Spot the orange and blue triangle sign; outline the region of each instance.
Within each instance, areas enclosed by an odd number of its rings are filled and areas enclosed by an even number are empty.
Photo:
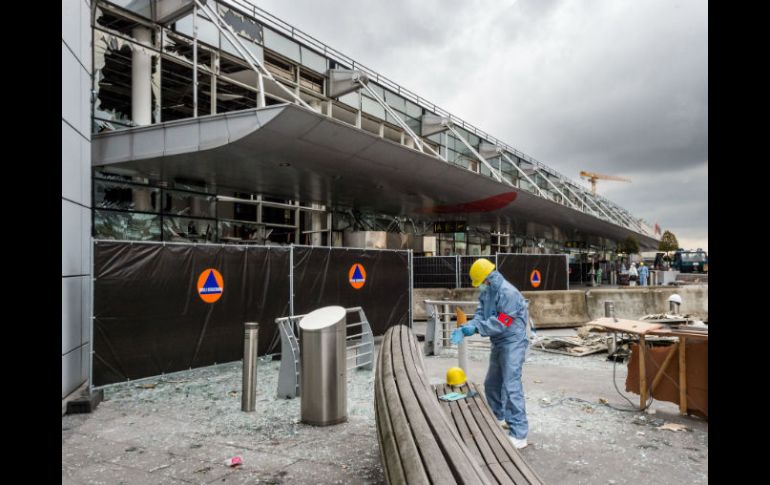
[[[530,280],[532,287],[536,288],[540,286],[541,282],[541,273],[536,269],[531,272],[530,276]]]
[[[355,289],[359,289],[363,287],[365,283],[366,279],[366,272],[362,264],[358,263],[354,263],[351,267],[349,271],[348,278],[350,285]]]
[[[199,296],[205,303],[213,303],[220,299],[223,294],[223,279],[221,274],[215,269],[211,268],[206,268],[199,276],[197,283],[197,288]]]

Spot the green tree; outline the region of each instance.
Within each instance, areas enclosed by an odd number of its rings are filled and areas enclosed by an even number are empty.
[[[658,250],[668,252],[672,251],[676,251],[679,247],[678,241],[675,235],[671,231],[666,230],[663,234],[660,241],[659,245]]]
[[[619,243],[617,248],[619,253],[620,252],[631,255],[632,254],[638,254],[640,249],[638,241],[632,236],[629,235],[626,239]]]

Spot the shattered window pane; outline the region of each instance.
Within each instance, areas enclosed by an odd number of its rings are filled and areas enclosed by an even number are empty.
[[[150,214],[110,211],[108,210],[94,210],[94,234],[96,239],[134,240],[149,241],[158,241],[161,239],[160,223],[160,216],[152,214]]]
[[[262,236],[264,226],[260,224],[237,221],[233,221],[219,220],[219,235],[220,241],[225,242],[251,241],[259,243],[262,243],[265,236]]]
[[[263,41],[262,30],[262,26],[256,22],[226,7],[219,5],[219,12],[225,22],[231,26],[235,32],[241,35],[260,43]]]
[[[132,184],[101,180],[94,180],[94,207],[98,208],[120,210],[133,210],[145,212],[158,212],[159,189]]]
[[[197,194],[190,192],[171,190],[163,190],[164,196],[163,213],[184,216],[215,218],[216,198],[212,195]]]
[[[168,241],[191,242],[214,242],[216,239],[216,223],[214,220],[173,217],[163,217],[163,240]]]

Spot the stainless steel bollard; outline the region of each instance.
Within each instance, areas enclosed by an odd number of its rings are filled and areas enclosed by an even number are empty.
[[[346,343],[346,309],[340,306],[331,306],[315,310],[303,317],[299,323],[300,332],[300,354],[301,366],[300,379],[301,421],[308,424],[322,426],[340,423],[347,420],[347,366]]]
[[[670,313],[675,315],[679,314],[679,303],[677,303],[673,301],[669,301],[669,309]]]
[[[612,334],[607,336],[606,341],[608,349],[608,353],[611,355],[616,351],[617,347],[617,341],[615,332],[612,332]],[[605,317],[610,318],[615,318],[614,311],[614,302],[610,301],[605,301]]]
[[[257,375],[258,330],[259,328],[259,322],[245,322],[244,347],[242,381],[242,411],[247,412],[252,412],[255,410]]]
[[[610,318],[614,318],[614,302],[612,301],[605,301],[605,317]]]

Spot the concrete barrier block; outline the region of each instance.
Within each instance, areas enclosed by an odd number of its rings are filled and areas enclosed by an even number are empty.
[[[418,321],[426,321],[429,315],[424,302],[426,300],[440,300],[444,298],[454,299],[453,293],[453,289],[437,288],[414,288],[412,301],[413,307],[413,320]]]
[[[576,327],[581,326],[590,319],[588,315],[585,293],[583,290],[568,290],[564,291],[525,291],[521,293],[529,300],[530,317],[533,321],[535,328],[570,327]]]

